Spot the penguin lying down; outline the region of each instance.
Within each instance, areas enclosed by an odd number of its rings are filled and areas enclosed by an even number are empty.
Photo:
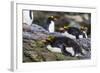
[[[76,36],[76,39],[83,38],[87,38],[87,33],[86,35],[87,28],[83,27],[80,28],[82,29],[79,29],[74,27],[70,27],[67,29],[66,30],[68,33]]]
[[[84,52],[78,44],[73,40],[67,37],[54,37],[51,39],[46,39],[46,42],[45,42],[47,45],[47,49],[53,52],[56,52],[61,53],[67,56],[73,56],[71,57],[80,56],[84,56]]]
[[[60,30],[61,34],[72,39],[87,38],[86,29],[84,28],[78,29],[80,28],[73,27],[69,27],[67,28],[61,28]]]

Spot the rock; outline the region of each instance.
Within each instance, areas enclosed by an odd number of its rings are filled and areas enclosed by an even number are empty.
[[[75,27],[80,29],[81,27],[81,26],[78,22],[72,21],[71,20],[69,26],[71,27]]]
[[[79,15],[72,15],[74,16],[68,15],[66,13],[65,17],[69,19],[72,19],[77,22],[83,22],[83,18]]]
[[[55,33],[49,33],[50,36],[59,37],[63,37],[63,35],[62,34],[58,32],[53,32]]]
[[[28,25],[23,23],[23,31],[30,32],[38,32],[47,33],[49,32],[42,27],[36,24]]]
[[[61,53],[57,54],[59,53],[55,53],[48,50],[45,46],[46,46],[42,41],[36,40],[37,41],[31,40],[23,39],[24,43],[23,41],[23,60],[24,64],[26,62],[35,62],[48,61],[55,61],[68,60],[76,60],[79,58],[73,58],[69,56],[66,56]]]
[[[89,38],[82,38],[75,40],[82,48],[88,51],[92,50],[91,49],[91,39]]]
[[[23,24],[23,60],[24,64],[26,62],[34,62],[49,61],[54,61],[69,60],[75,60],[84,59],[88,59],[92,56],[91,55],[90,43],[91,45],[90,40],[91,42],[90,38],[85,39],[87,38],[79,39],[75,40],[75,42],[79,44],[79,46],[83,49],[85,49],[85,55],[83,56],[78,57],[74,57],[66,56],[61,53],[55,53],[50,51],[46,48],[46,44],[42,42],[44,41],[41,40],[44,40],[48,38],[49,36],[58,37],[64,37],[61,33],[57,32],[51,33],[47,32],[45,29],[38,25],[33,24],[31,25]]]
[[[30,39],[37,40],[38,38],[38,40],[42,39],[46,39],[48,36],[48,31],[47,31],[43,28],[41,26],[34,24],[31,25],[23,24],[23,39]]]
[[[66,56],[61,53],[55,53],[56,57],[58,61],[65,60],[78,60],[80,58],[74,57]]]
[[[47,33],[49,32],[42,27],[36,24],[32,24],[31,30],[34,32],[40,32]]]
[[[43,57],[42,59],[41,54],[40,56],[37,52],[33,51],[24,51],[24,54],[29,57],[32,61],[37,62],[43,61]]]
[[[25,53],[23,53],[23,61],[24,63],[28,62],[32,62],[32,59],[28,56],[25,55]]]
[[[23,32],[23,38],[26,39],[30,39],[37,40],[38,38],[38,40],[42,39],[46,39],[49,35],[41,33],[41,32],[32,33],[28,32]]]
[[[90,59],[91,57],[91,39],[89,38],[83,38],[75,40],[76,42],[77,43],[78,43],[83,50],[84,52],[84,56],[81,56],[78,58],[83,59]]]
[[[56,61],[57,58],[56,57],[52,52],[42,52],[42,55],[44,59],[44,61]]]

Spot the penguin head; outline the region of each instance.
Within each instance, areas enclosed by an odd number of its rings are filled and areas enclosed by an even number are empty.
[[[80,30],[82,31],[86,31],[87,33],[88,28],[83,26],[81,26]]]
[[[64,29],[66,30],[71,26],[64,26]]]
[[[60,32],[64,32],[69,29],[70,26],[68,26],[64,25],[64,26],[59,28],[59,30]]]
[[[50,44],[52,42],[54,42],[52,41],[56,38],[53,36],[49,36],[44,40],[41,41],[46,44]]]
[[[50,16],[49,15],[48,20],[53,21],[55,21],[60,17],[56,16]]]
[[[63,33],[65,31],[63,27],[61,27],[58,29],[60,30],[58,31]]]

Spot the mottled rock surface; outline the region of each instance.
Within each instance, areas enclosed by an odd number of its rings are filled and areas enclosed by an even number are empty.
[[[86,59],[90,59],[91,55],[91,51],[90,47],[91,48],[90,46],[91,42],[90,44],[90,40],[89,38],[85,39],[86,38],[82,39],[75,40],[77,44],[78,43],[79,44],[81,48],[85,50],[85,55],[80,57],[74,57],[66,56],[61,53],[56,53],[52,52],[47,49],[45,44],[44,44],[42,40],[46,40],[45,39],[49,37],[47,36],[54,36],[58,37],[61,36],[59,37],[63,36],[61,34],[56,32],[54,33],[48,33],[48,31],[47,31],[40,26],[39,25],[35,25],[35,24],[31,26],[24,24],[23,27],[23,62],[35,62],[50,61],[55,61],[70,60],[75,60]]]
[[[91,39],[89,38],[83,38],[75,40],[80,46],[84,51],[84,54],[86,55],[79,57],[82,59],[90,59],[91,57]]]

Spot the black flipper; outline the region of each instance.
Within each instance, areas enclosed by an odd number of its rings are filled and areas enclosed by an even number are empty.
[[[32,14],[32,10],[30,10],[29,13],[30,19],[32,19],[32,15],[30,14]]]
[[[67,51],[65,46],[63,44],[61,48],[62,54],[64,54],[65,56],[69,56],[73,57],[72,54]]]
[[[76,35],[76,39],[79,39],[79,35]]]
[[[84,55],[84,53],[83,53],[81,48],[77,43],[74,47],[73,45],[73,49],[75,53],[74,56],[78,53],[81,53],[79,54]]]

